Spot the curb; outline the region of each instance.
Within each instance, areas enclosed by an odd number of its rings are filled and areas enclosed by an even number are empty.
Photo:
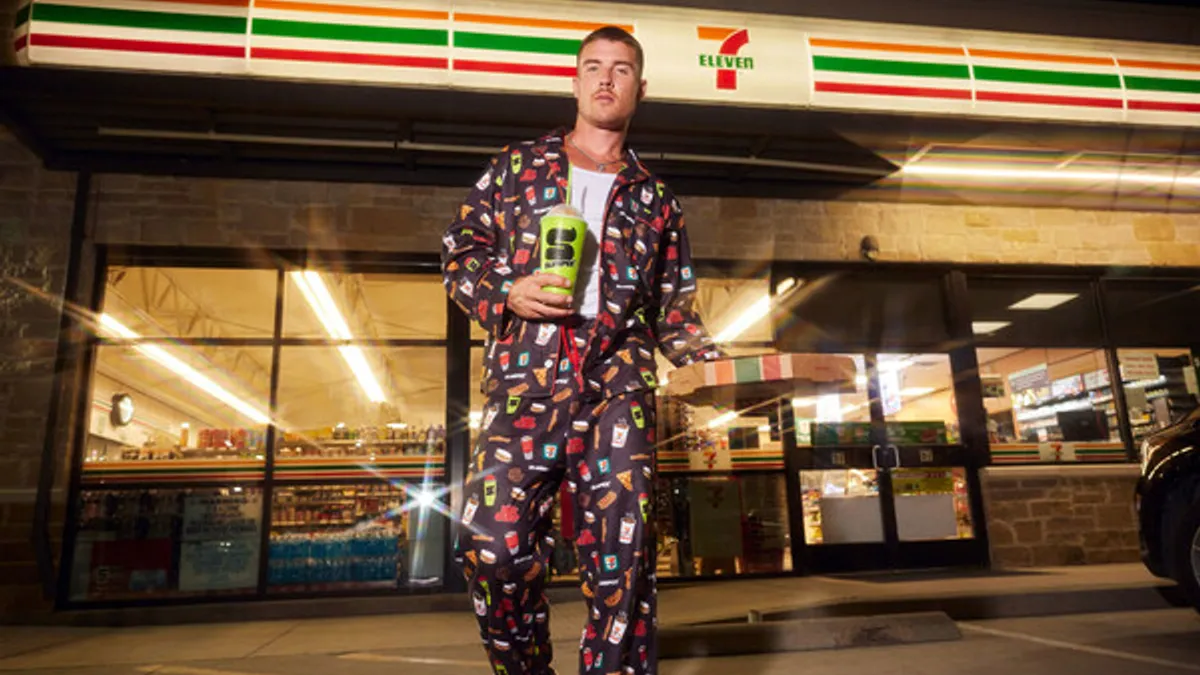
[[[840,649],[959,640],[962,636],[955,622],[942,611],[891,615],[808,619],[785,621],[664,628],[659,630],[659,659],[677,659],[769,653]]]

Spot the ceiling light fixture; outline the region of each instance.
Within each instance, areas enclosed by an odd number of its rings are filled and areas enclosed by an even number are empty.
[[[181,376],[190,384],[200,389],[258,424],[267,424],[271,421],[268,414],[240,398],[161,347],[153,344],[135,344],[132,348],[171,371]],[[127,327],[109,314],[99,314],[99,326],[112,337],[134,340],[143,337]]]
[[[972,330],[975,335],[991,335],[1011,325],[1011,322],[1005,321],[978,321],[972,323]]]
[[[1008,307],[1012,310],[1019,310],[1030,311],[1047,310],[1059,306],[1080,296],[1076,293],[1037,293],[1017,302]]]
[[[291,271],[290,276],[297,286],[331,338],[342,340],[350,340],[354,337],[319,273],[313,270]],[[356,346],[339,346],[339,351],[371,402],[379,403],[386,402],[387,398],[369,365],[361,348]]]
[[[1120,182],[1147,185],[1190,187],[1200,187],[1200,177],[1132,172],[1057,170],[1041,169],[983,168],[977,167],[912,165],[900,167],[899,174],[918,176],[956,178],[1044,181],[1101,182]]]

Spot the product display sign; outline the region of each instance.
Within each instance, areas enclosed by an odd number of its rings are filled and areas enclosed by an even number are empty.
[[[1006,391],[1002,376],[994,374],[985,374],[981,376],[981,381],[984,398],[1001,399],[1005,397]]]
[[[910,469],[897,469],[892,472],[893,489],[895,494],[899,496],[938,494],[954,494],[954,475],[952,470]]]
[[[262,495],[256,491],[223,495],[192,495],[185,499],[179,570],[179,591],[210,591],[254,588],[257,582],[261,523]]]
[[[1122,376],[1125,381],[1157,380],[1160,376],[1158,360],[1156,354],[1152,352],[1122,352],[1120,356],[1120,363]]]
[[[1009,375],[1009,381],[1010,389],[1016,394],[1027,391],[1048,388],[1051,384],[1048,367],[1045,363],[1034,367],[1015,372]]]

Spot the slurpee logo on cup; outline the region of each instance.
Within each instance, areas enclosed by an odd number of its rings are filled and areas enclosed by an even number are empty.
[[[572,294],[577,278],[587,231],[587,224],[580,212],[569,204],[558,204],[541,218],[540,265],[540,272],[557,274],[566,278],[570,283],[570,288],[553,286],[543,287],[545,291],[566,295]]]
[[[634,421],[635,426],[639,429],[644,429],[645,421],[643,410],[639,403],[635,402],[631,402],[631,415]]]
[[[519,408],[520,402],[520,397],[510,395],[507,399],[506,412],[510,415],[515,414]]]

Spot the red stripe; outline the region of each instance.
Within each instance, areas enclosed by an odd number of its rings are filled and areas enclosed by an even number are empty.
[[[454,60],[454,70],[480,72],[569,77],[573,77],[577,71],[571,66],[547,66],[528,64],[489,62],[470,60]]]
[[[817,92],[859,94],[866,94],[928,98],[937,98],[967,100],[971,99],[971,91],[935,88],[853,84],[836,82],[817,82],[815,88]]]
[[[981,101],[1015,103],[1053,105],[1081,107],[1109,108],[1120,109],[1123,105],[1122,100],[1118,99],[1032,94],[1001,92],[988,92],[982,91],[977,93],[977,99]]]
[[[18,52],[28,46],[29,34],[25,34],[15,40],[13,44],[14,46],[14,51]]]
[[[34,46],[59,47],[102,50],[218,57],[237,58],[244,58],[244,48],[240,46],[225,46],[122,39],[82,37],[55,35],[33,34],[30,44]]]
[[[1134,110],[1162,111],[1173,112],[1200,113],[1200,104],[1194,103],[1169,102],[1155,101],[1140,101],[1130,100],[1128,103],[1129,109]]]
[[[384,55],[355,53],[342,53],[258,47],[251,50],[252,58],[259,58],[296,61],[403,67],[447,69],[449,62],[447,58]]]

